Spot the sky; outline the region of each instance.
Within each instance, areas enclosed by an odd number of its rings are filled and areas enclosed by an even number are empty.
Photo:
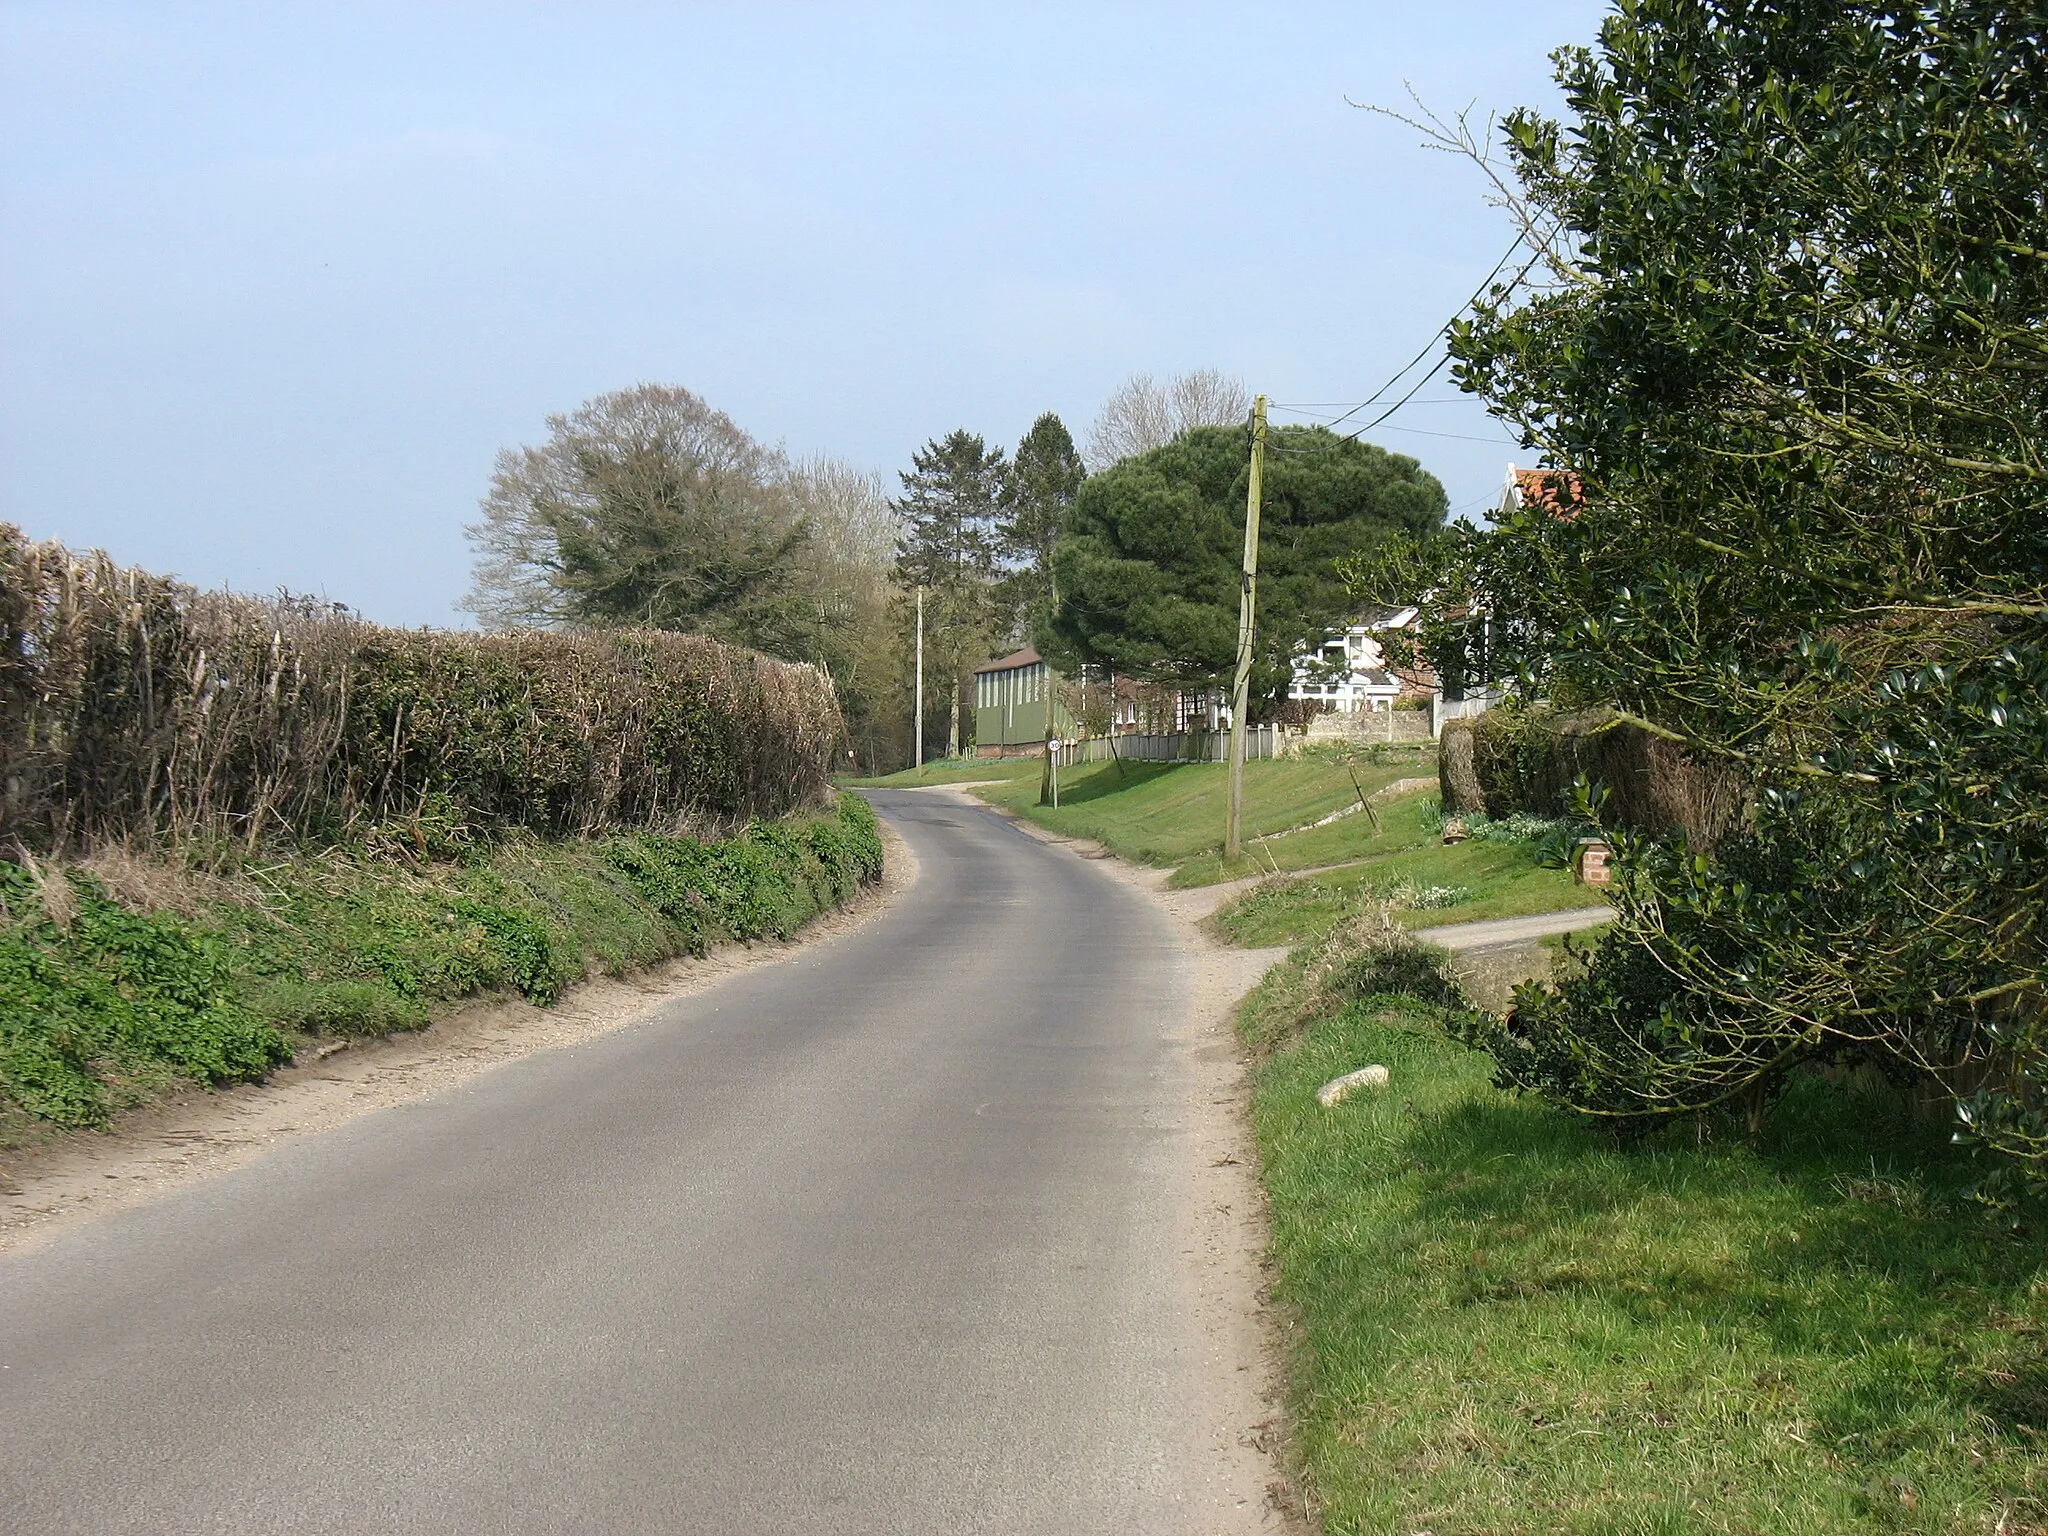
[[[1592,38],[1605,8],[1588,0],[1439,0],[1439,4],[888,4],[376,3],[0,0],[0,521],[208,586],[319,594],[392,624],[461,625],[471,559],[464,536],[500,448],[544,440],[548,415],[642,380],[688,386],[761,439],[896,476],[920,445],[961,425],[1008,445],[1049,409],[1082,438],[1108,394],[1130,375],[1215,367],[1290,405],[1362,401],[1431,340],[1506,251],[1514,233],[1470,166],[1421,147],[1416,133],[1350,103],[1404,104],[1409,85],[1438,110],[1556,109],[1548,53]],[[1442,376],[1369,440],[1416,457],[1445,482],[1453,511],[1483,516],[1516,449],[1507,433]]]

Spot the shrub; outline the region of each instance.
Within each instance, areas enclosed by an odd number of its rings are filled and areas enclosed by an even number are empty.
[[[1417,940],[1395,920],[1395,904],[1368,893],[1321,938],[1299,951],[1248,999],[1238,1027],[1247,1044],[1261,1053],[1277,1048],[1319,1019],[1333,1015],[1352,1002],[1380,996],[1411,999],[1448,1017],[1461,1016],[1469,1007],[1462,989],[1449,970],[1447,952]]]
[[[842,725],[830,682],[820,673],[689,635],[649,632],[480,634],[380,628],[328,604],[201,593],[180,583],[24,539],[18,529],[0,524],[0,834],[52,849],[136,836],[326,839],[368,830],[424,859],[458,849],[476,827],[579,834],[783,814],[822,799]]]
[[[69,1125],[103,1125],[111,1112],[109,1079],[165,1071],[208,1084],[257,1077],[292,1054],[283,1037],[254,1018],[236,995],[228,956],[218,940],[166,914],[134,914],[115,905],[89,876],[70,877],[61,922],[30,869],[0,862],[0,894],[10,918],[0,925],[0,1076],[10,1097],[37,1117]],[[51,871],[44,880],[67,879]]]

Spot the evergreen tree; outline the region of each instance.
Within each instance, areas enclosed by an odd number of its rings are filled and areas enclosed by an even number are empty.
[[[1052,559],[1060,596],[1059,609],[1041,629],[1040,645],[1066,671],[1083,664],[1106,665],[1123,675],[1186,688],[1221,683],[1235,663],[1249,449],[1240,427],[1197,427],[1158,449],[1120,462],[1087,479],[1069,513]],[[1337,571],[1338,559],[1374,551],[1400,535],[1425,535],[1442,527],[1446,500],[1443,487],[1415,460],[1314,427],[1287,427],[1272,432],[1261,519],[1257,625],[1251,688],[1260,705],[1287,697],[1294,658],[1342,628],[1357,605]]]
[[[998,527],[1000,553],[1009,567],[999,594],[1008,630],[1016,637],[1028,636],[1036,624],[1048,618],[1058,598],[1051,570],[1051,553],[1087,473],[1071,436],[1057,414],[1048,411],[1039,417],[1019,444],[1004,484]]]
[[[925,589],[925,654],[928,697],[942,696],[947,686],[954,692],[947,738],[947,755],[956,755],[971,737],[972,669],[982,661],[996,636],[997,513],[1007,469],[1004,450],[987,448],[982,437],[961,428],[913,453],[913,469],[901,475],[903,494],[894,504],[905,525],[896,568],[903,587]]]
[[[2009,1154],[2048,1187],[2048,385],[2048,267],[2042,198],[2048,67],[2040,9],[1991,0],[1896,6],[1879,0],[1632,0],[1607,18],[1597,47],[1558,55],[1568,119],[1516,113],[1505,123],[1522,221],[1554,280],[1527,291],[1496,291],[1451,338],[1460,380],[1546,454],[1575,493],[1357,570],[1365,592],[1426,594],[1424,640],[1454,660],[1474,609],[1515,616],[1501,647],[1528,692],[1566,703],[1606,703],[1689,755],[1684,772],[1729,782],[1749,808],[1740,828],[1711,847],[1617,830],[1616,917],[1582,970],[1518,998],[1515,1033],[1490,1032],[1504,1078],[1611,1123],[1640,1124],[1742,1101],[1758,1114],[1804,1064],[1864,1060],[1955,1102],[1962,1134]]]

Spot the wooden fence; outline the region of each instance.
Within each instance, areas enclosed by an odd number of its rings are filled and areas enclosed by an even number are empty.
[[[1176,733],[1152,734],[1138,733],[1089,738],[1064,744],[1058,757],[1062,767],[1109,760],[1113,755],[1124,761],[1159,762],[1219,762],[1227,759],[1229,732],[1224,730],[1198,730]],[[1269,759],[1280,755],[1281,733],[1275,726],[1256,726],[1246,731],[1245,752],[1247,760]]]

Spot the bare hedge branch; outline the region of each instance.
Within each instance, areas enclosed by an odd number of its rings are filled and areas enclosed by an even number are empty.
[[[843,726],[831,684],[815,667],[780,662],[698,636],[646,631],[474,633],[384,628],[312,599],[210,593],[0,527],[0,840],[51,850],[122,837],[325,839],[359,824],[438,818],[572,834],[779,814],[822,798]]]

